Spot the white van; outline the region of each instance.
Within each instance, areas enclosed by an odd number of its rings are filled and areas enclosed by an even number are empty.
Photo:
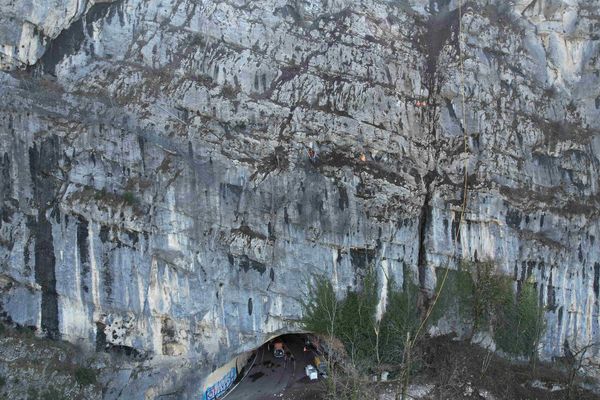
[[[318,378],[318,372],[316,368],[312,365],[307,365],[305,368],[305,372],[307,376],[308,376],[310,380],[317,380]]]

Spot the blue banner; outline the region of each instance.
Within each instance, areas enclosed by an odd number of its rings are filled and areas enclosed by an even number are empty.
[[[204,391],[203,400],[215,400],[226,391],[232,385],[235,380],[237,376],[237,371],[235,367],[234,367],[222,378],[217,382]]]

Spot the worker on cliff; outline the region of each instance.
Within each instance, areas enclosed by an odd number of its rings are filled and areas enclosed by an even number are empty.
[[[313,163],[317,161],[318,157],[317,153],[312,142],[311,141],[309,145],[307,148],[307,153],[310,161]]]

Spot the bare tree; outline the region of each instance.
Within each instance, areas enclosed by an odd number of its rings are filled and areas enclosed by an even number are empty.
[[[564,347],[564,360],[568,363],[569,367],[567,399],[576,399],[576,380],[579,372],[583,370],[584,376],[587,371],[591,372],[599,368],[600,364],[594,355],[589,355],[589,351],[594,348],[600,348],[600,342],[591,342],[583,346],[574,348],[572,349],[567,340],[565,339],[563,347]]]

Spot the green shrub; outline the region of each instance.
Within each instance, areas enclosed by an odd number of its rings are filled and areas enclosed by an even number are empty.
[[[3,323],[1,321],[0,323],[0,336],[4,336],[5,332],[6,334],[6,329]]]
[[[473,315],[473,309],[474,283],[470,272],[465,266],[459,266],[458,270],[449,270],[441,268],[436,271],[437,281],[435,292],[438,298],[436,302],[432,303],[433,309],[430,316],[429,323],[434,324],[438,321],[450,310],[456,306],[459,314],[463,319],[467,318],[471,319]]]
[[[0,389],[5,386],[6,382],[6,379],[2,376],[0,374]]]
[[[108,195],[108,193],[105,188],[103,188],[95,193],[94,196],[95,200],[101,200],[105,199]]]
[[[138,203],[138,200],[135,195],[131,192],[125,192],[122,196],[123,199],[126,203],[130,205],[134,205]]]
[[[336,335],[337,322],[339,318],[339,303],[336,297],[334,290],[330,281],[323,276],[320,276],[316,278],[314,283],[309,284],[307,301],[302,304],[304,312],[302,322],[306,330],[319,334]]]
[[[364,278],[361,290],[347,293],[346,298],[341,303],[338,336],[344,344],[347,352],[351,355],[355,363],[366,369],[370,368],[377,360],[376,345],[377,347],[377,334],[376,309],[378,301],[377,288],[377,281],[374,272],[370,271]]]
[[[348,292],[343,300],[337,300],[332,285],[326,277],[319,277],[314,284],[309,285],[308,300],[303,304],[304,312],[303,324],[305,329],[312,332],[335,336],[342,342],[347,353],[358,368],[364,371],[371,369],[381,363],[400,362],[407,332],[414,332],[419,322],[419,318],[416,306],[416,294],[418,289],[407,276],[401,291],[393,281],[388,282],[388,300],[387,309],[380,322],[376,320],[376,311],[379,300],[376,275],[371,269],[363,279],[360,290]]]
[[[20,326],[16,326],[16,331],[21,338],[26,339],[34,339],[35,337],[35,329],[34,327]]]
[[[27,399],[30,400],[38,400],[39,396],[38,390],[36,388],[32,387],[28,387],[27,392]]]
[[[420,316],[416,304],[418,289],[407,272],[403,287],[399,288],[391,279],[388,285],[388,305],[381,321],[376,321],[376,310],[378,302],[377,279],[372,268],[364,278],[360,290],[348,292],[343,300],[338,300],[330,281],[321,275],[309,287],[307,300],[303,305],[303,325],[307,331],[336,337],[341,340],[347,353],[360,370],[367,371],[382,363],[401,363],[406,337],[409,332],[413,338],[420,323]],[[515,297],[512,280],[506,276],[496,274],[494,263],[462,263],[457,270],[438,270],[438,286],[436,290],[438,297],[430,318],[430,323],[437,321],[452,308],[456,308],[463,321],[471,321],[473,333],[482,330],[490,330],[499,348],[508,353],[530,357],[534,356],[537,344],[542,331],[541,321],[542,311],[538,304],[536,292],[532,282],[524,283],[519,296]],[[445,276],[445,284],[440,286]]]
[[[54,387],[50,387],[40,394],[39,399],[41,400],[66,400],[66,398],[58,389]]]
[[[357,362],[363,363],[372,361],[375,340],[373,326],[375,322],[375,309],[377,304],[376,289],[376,282],[372,273],[368,273],[363,282],[362,290],[348,293],[345,299],[341,300],[337,299],[333,288],[329,280],[322,276],[318,277],[313,284],[309,285],[309,293],[307,301],[303,305],[304,311],[303,324],[305,329],[312,332],[336,337],[342,341],[349,355]]]
[[[495,265],[489,262],[481,263],[462,263],[461,268],[472,277],[472,283],[470,301],[473,320],[473,331],[475,332],[488,326],[492,317],[496,312],[499,306],[506,303],[512,296],[511,282],[509,277],[499,275],[495,274]],[[467,286],[463,289],[468,290]]]
[[[76,380],[78,384],[84,386],[96,383],[96,372],[94,369],[83,367],[77,367],[74,374]]]
[[[499,305],[497,313],[497,320],[495,325],[494,338],[499,348],[504,351],[514,355],[525,356],[530,358],[535,356],[537,344],[543,330],[542,317],[543,310],[539,305],[537,298],[537,293],[535,288],[533,282],[529,281],[523,283],[519,294],[515,302],[511,289],[510,295]]]
[[[414,337],[416,331],[420,323],[420,316],[416,305],[416,301],[419,290],[418,286],[413,283],[409,274],[405,273],[404,283],[402,289],[398,288],[393,280],[390,280],[388,287],[388,302],[386,310],[381,322],[381,337],[382,361],[386,363],[398,363],[402,362],[406,337],[410,332],[410,338]]]
[[[535,348],[543,330],[541,322],[542,310],[538,303],[535,287],[532,282],[524,283],[518,298],[515,297],[512,280],[507,276],[495,274],[495,265],[489,261],[480,263],[461,263],[458,270],[438,270],[438,286],[435,291],[440,295],[432,313],[430,322],[435,323],[452,307],[457,307],[461,318],[470,320],[472,324],[472,333],[488,329],[493,332],[495,341],[500,349],[510,354],[531,357],[535,355]],[[442,288],[441,283],[446,272],[448,276]]]

